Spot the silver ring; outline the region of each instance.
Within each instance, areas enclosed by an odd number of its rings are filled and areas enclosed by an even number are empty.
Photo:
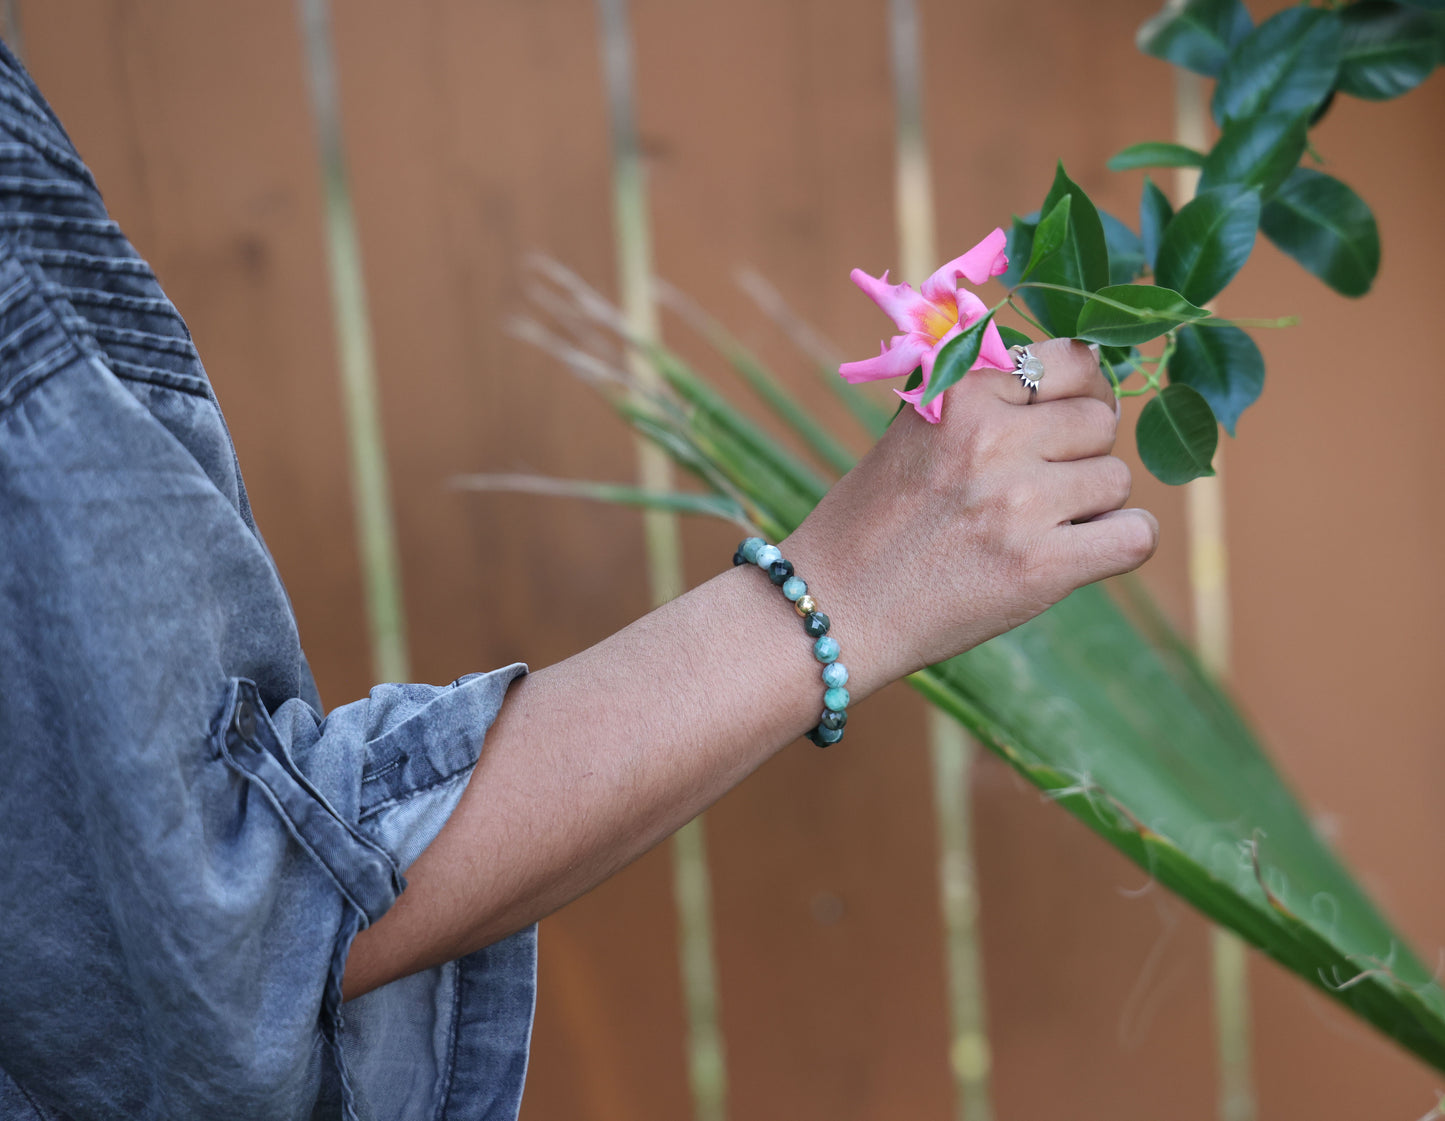
[[[1015,363],[1015,372],[1022,385],[1028,389],[1031,396],[1037,392],[1039,384],[1045,377],[1045,367],[1042,359],[1033,354],[1029,346],[1014,346],[1008,350]]]

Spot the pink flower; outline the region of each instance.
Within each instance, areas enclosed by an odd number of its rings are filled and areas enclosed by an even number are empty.
[[[972,249],[938,269],[916,293],[909,284],[889,285],[887,271],[878,279],[854,268],[850,278],[891,318],[902,333],[891,338],[877,358],[841,364],[839,374],[852,383],[907,376],[921,365],[923,381],[914,391],[895,390],[927,420],[935,424],[941,419],[942,393],[927,405],[921,404],[940,348],[985,315],[988,309],[974,293],[956,286],[960,276],[977,286],[1007,270],[1006,235],[997,227]],[[980,353],[971,369],[988,368],[1013,371],[1014,365],[994,323],[986,327]]]

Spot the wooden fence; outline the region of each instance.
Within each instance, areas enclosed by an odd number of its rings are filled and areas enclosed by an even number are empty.
[[[618,274],[597,7],[591,0],[336,0],[330,13],[341,121],[365,284],[413,676],[435,682],[516,659],[547,665],[614,630],[647,608],[639,517],[616,509],[450,490],[454,474],[506,470],[626,480],[636,468],[629,435],[552,361],[510,335],[528,251],[552,254],[607,292]],[[1226,450],[1237,691],[1326,832],[1427,960],[1445,940],[1441,670],[1445,343],[1435,337],[1445,244],[1436,185],[1445,178],[1445,85],[1438,79],[1391,106],[1337,105],[1319,135],[1332,167],[1378,209],[1385,249],[1381,280],[1368,300],[1346,303],[1263,245],[1229,299],[1260,314],[1300,313],[1305,326],[1265,339],[1271,384]],[[328,276],[326,206],[295,0],[226,4],[176,0],[22,0],[16,7],[29,65],[95,172],[111,208],[187,316],[233,429],[257,516],[287,581],[323,695],[333,704],[364,694],[372,674]],[[706,817],[729,1116],[737,1121],[956,1117],[932,797],[922,703],[898,689],[859,710],[845,750],[789,749]],[[801,353],[737,285],[738,269],[757,269],[845,355],[870,353],[884,325],[846,280],[850,267],[897,267],[894,110],[886,0],[633,0],[630,34],[656,269],[732,327],[841,433],[851,429]],[[1201,1121],[1217,1116],[1206,932],[1202,922],[990,758],[977,765],[973,809],[996,1117]],[[1057,157],[1100,203],[1129,216],[1138,184],[1103,171],[1110,152],[1173,131],[1168,68],[1137,55],[1131,37],[1157,0],[920,2],[924,115],[941,247],[954,252],[1041,198]],[[526,1120],[673,1121],[693,1115],[669,853],[663,848],[547,922]],[[1252,961],[1253,1056],[1262,1119],[1413,1119],[1430,1109],[1439,1080],[1268,963]],[[1182,499],[1139,474],[1135,496],[1160,514],[1166,537],[1146,579],[1168,610],[1188,622]],[[728,561],[735,532],[699,523],[684,531],[686,577],[699,582]],[[705,362],[683,326],[664,318],[667,339]]]

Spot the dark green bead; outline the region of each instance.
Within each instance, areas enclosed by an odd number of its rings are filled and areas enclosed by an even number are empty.
[[[794,575],[794,566],[785,559],[773,563],[768,570],[769,577],[775,585],[781,585],[789,578]]]
[[[737,566],[748,563],[747,558],[740,552],[736,552],[732,560],[733,565]]]
[[[804,617],[803,624],[805,631],[810,637],[817,638],[827,634],[830,627],[830,621],[827,615],[820,612],[813,612]]]
[[[832,730],[842,729],[846,724],[848,719],[846,711],[825,710],[820,717],[820,726]]]

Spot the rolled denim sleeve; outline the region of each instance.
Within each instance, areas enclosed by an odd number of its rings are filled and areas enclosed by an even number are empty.
[[[0,823],[7,853],[0,870],[0,1113],[150,1118],[514,1118],[519,1102],[535,980],[534,930],[341,1006],[340,977],[352,938],[397,899],[406,868],[436,835],[459,798],[519,664],[442,686],[388,684],[322,717],[283,586],[250,518],[224,427],[198,362],[181,354],[169,368],[99,344],[76,303],[116,298],[123,284],[155,286],[147,269],[102,269],[99,254],[25,250],[0,237],[0,762]]]

